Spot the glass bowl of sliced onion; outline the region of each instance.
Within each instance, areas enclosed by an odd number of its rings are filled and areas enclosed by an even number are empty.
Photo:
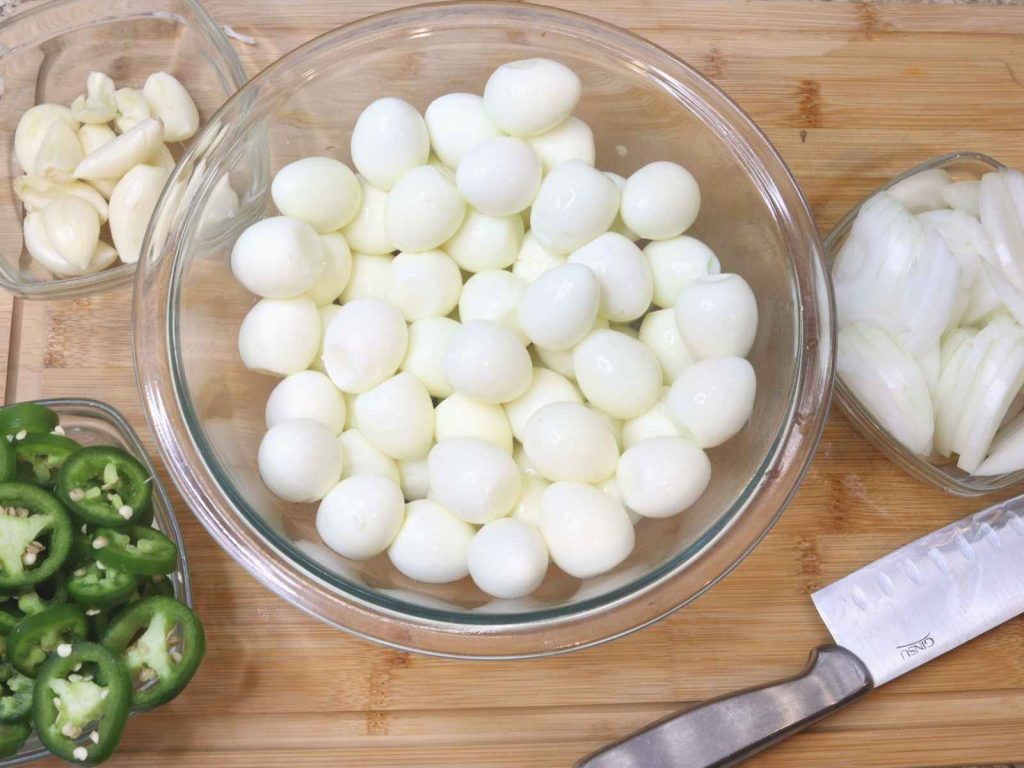
[[[825,239],[836,299],[839,330],[835,398],[852,423],[898,465],[913,476],[958,496],[980,496],[1024,481],[1024,175],[981,153],[957,152],[935,158],[900,175],[851,210]]]

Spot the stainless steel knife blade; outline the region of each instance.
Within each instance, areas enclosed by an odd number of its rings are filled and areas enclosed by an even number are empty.
[[[983,511],[927,535],[811,595],[816,608],[837,644],[854,653],[867,667],[876,686],[882,685],[1024,612],[1024,521],[1019,500],[1012,500]]]
[[[875,687],[889,681],[1024,612],[1024,500],[1022,496],[994,506],[927,535],[811,595],[814,603],[837,645],[816,648],[805,671],[795,677],[709,701],[655,723],[580,760],[576,768],[707,768],[733,765],[860,698]]]

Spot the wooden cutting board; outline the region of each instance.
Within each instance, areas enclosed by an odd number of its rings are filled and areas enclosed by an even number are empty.
[[[810,592],[896,547],[974,510],[981,502],[953,499],[905,477],[834,413],[801,491],[774,531],[736,571],[696,603],[648,629],[602,647],[547,660],[467,663],[427,658],[380,648],[320,624],[269,593],[222,552],[180,505],[200,612],[209,630],[209,656],[190,689],[170,706],[132,721],[114,766],[188,767],[227,766],[514,766],[518,768],[559,766],[682,705],[799,671],[809,650],[828,638],[809,601]],[[974,149],[1024,168],[1024,7],[826,2],[707,2],[671,0],[571,0],[557,4],[632,29],[699,67],[751,113],[786,158],[815,210],[823,233],[860,197],[895,173],[950,149]],[[1015,620],[871,695],[868,699],[750,761],[757,768],[836,766],[929,766],[1024,761],[1024,620]],[[135,390],[126,317],[131,293],[126,289],[74,301],[35,303],[0,297],[0,328],[11,340],[0,348],[7,402],[59,394],[92,396],[120,407],[153,447]],[[206,0],[215,18],[256,41],[236,46],[251,75],[313,35],[396,4],[380,0],[272,2],[268,0]]]

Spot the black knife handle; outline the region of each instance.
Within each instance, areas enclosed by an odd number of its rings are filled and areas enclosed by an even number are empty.
[[[874,687],[866,667],[855,655],[836,645],[825,645],[813,651],[806,669],[798,676],[705,702],[681,713],[672,715],[588,756],[577,763],[575,768],[708,768],[734,765],[739,762],[857,700]]]

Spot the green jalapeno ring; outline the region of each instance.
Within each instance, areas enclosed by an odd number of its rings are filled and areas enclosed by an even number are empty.
[[[125,602],[136,590],[139,581],[135,576],[106,566],[99,562],[89,562],[73,571],[67,583],[68,594],[73,601],[87,608],[109,608]]]
[[[188,607],[172,598],[154,595],[124,608],[112,622],[103,640],[103,645],[124,659],[131,674],[132,682],[138,684],[133,694],[132,705],[135,709],[148,710],[169,702],[185,688],[199,667],[205,652],[205,635],[201,622]]]
[[[18,480],[50,488],[54,486],[60,468],[69,456],[83,447],[75,441],[62,435],[44,433],[29,434],[22,440],[13,443],[16,460],[16,476]]]
[[[174,571],[177,565],[178,551],[174,542],[161,532],[150,527],[134,525],[119,530],[102,528],[97,530],[93,538],[96,559],[108,567],[138,576],[148,576],[165,575]]]
[[[56,496],[85,522],[100,526],[120,528],[141,519],[150,506],[152,498],[151,476],[147,468],[135,458],[121,449],[110,446],[90,446],[73,453],[64,463],[57,476]]]
[[[52,495],[33,485],[16,482],[0,483],[0,590],[8,592],[22,591],[53,576],[63,564],[70,549],[72,532],[71,521],[63,507]]]
[[[17,608],[25,615],[30,615],[42,612],[58,605],[62,605],[68,601],[68,595],[64,575],[58,572],[49,579],[36,585],[30,590],[17,595]]]
[[[34,681],[16,670],[10,662],[2,662],[0,666],[0,724],[7,724],[27,721],[31,715],[31,704]]]
[[[26,617],[17,623],[7,636],[7,647],[6,651],[8,660],[20,672],[29,677],[35,677],[39,666],[44,663],[48,655],[57,650],[59,646],[73,640],[84,640],[88,635],[88,626],[85,614],[79,606],[66,604]]]
[[[0,408],[0,435],[4,436],[11,435],[17,437],[21,432],[30,433],[50,433],[59,425],[59,417],[55,412],[37,403],[27,402]]]
[[[35,684],[32,708],[32,718],[38,737],[52,753],[70,762],[96,764],[108,759],[117,748],[128,717],[132,692],[130,675],[123,661],[103,646],[93,642],[77,642],[70,645],[64,654],[53,655],[41,666]],[[78,739],[88,733],[91,738],[78,743]]]
[[[17,474],[17,460],[16,451],[13,445],[0,434],[0,482],[6,482],[14,480]]]
[[[0,758],[4,758],[16,755],[32,733],[31,725],[26,722],[20,722],[9,724],[0,724]]]

